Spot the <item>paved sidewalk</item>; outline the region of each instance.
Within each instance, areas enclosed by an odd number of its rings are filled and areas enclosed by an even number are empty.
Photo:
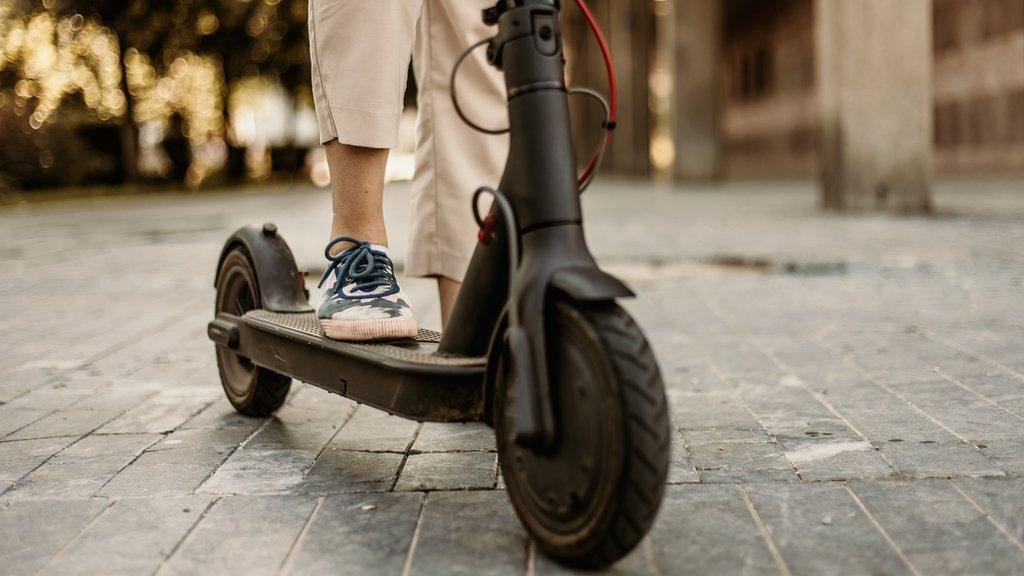
[[[1024,566],[1024,186],[1020,181],[943,184],[938,199],[943,213],[934,218],[822,215],[815,210],[813,190],[805,184],[740,185],[674,190],[625,182],[602,183],[585,197],[589,241],[602,263],[634,285],[641,297],[627,304],[655,344],[669,392],[676,435],[668,495],[652,537],[612,571],[621,574],[1023,574]],[[222,395],[205,326],[211,314],[215,258],[226,235],[240,224],[274,220],[306,268],[318,268],[330,208],[324,191],[265,190],[253,193],[163,196],[37,204],[0,212],[0,574],[188,574],[556,574],[562,571],[533,550],[512,512],[497,474],[492,434],[483,426],[420,424],[400,420],[301,384],[276,417],[262,420],[236,416]],[[393,241],[402,260],[409,191],[397,185],[386,196]],[[439,322],[430,281],[406,282],[414,306],[428,328]]]

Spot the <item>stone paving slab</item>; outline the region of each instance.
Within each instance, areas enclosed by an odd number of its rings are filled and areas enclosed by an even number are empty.
[[[88,436],[62,450],[33,471],[17,481],[15,488],[3,496],[17,499],[48,499],[87,498],[100,490],[123,469],[133,462],[145,449],[159,441],[160,435],[143,434],[139,435]]]
[[[771,551],[749,510],[742,494],[735,485],[672,485],[668,489],[655,531],[651,536],[654,562],[669,573],[726,574],[777,574],[779,571]]]
[[[802,184],[692,187],[683,190],[625,182],[598,183],[584,198],[589,244],[604,266],[630,283],[640,298],[623,303],[646,331],[662,366],[675,433],[666,502],[648,539],[608,573],[651,576],[694,574],[1019,574],[1024,563],[1024,359],[1019,344],[1024,338],[1024,202],[1019,181],[940,184],[940,219],[829,215],[816,212],[812,188]],[[267,420],[239,416],[224,399],[205,328],[213,295],[212,276],[222,241],[233,228],[273,217],[303,268],[317,268],[327,228],[324,191],[269,189],[256,192],[53,203],[0,211],[0,281],[0,521],[0,574],[572,574],[540,553],[517,521],[498,471],[493,432],[482,424],[413,423],[296,382],[284,408]],[[397,268],[404,266],[410,189],[397,184],[384,197]],[[432,280],[402,279],[423,327],[437,329],[439,317]]]
[[[796,574],[819,574],[836,573],[839,566],[843,574],[912,574],[912,568],[905,561],[901,551],[891,546],[874,522],[858,505],[843,484],[830,482],[780,485],[756,484],[747,489],[748,496],[776,546],[787,569]]]
[[[11,440],[19,440],[52,437],[69,436],[80,437],[97,431],[107,423],[121,415],[135,403],[143,401],[146,394],[127,394],[108,404],[101,402],[92,402],[88,405],[79,404],[53,412],[21,428],[7,437]]]
[[[3,466],[0,470],[0,482],[8,482],[13,483],[27,475],[78,438],[74,436],[67,437],[50,437],[18,441],[11,441],[0,443],[0,462],[3,462]]]
[[[1001,476],[1005,474],[1003,469],[986,457],[976,448],[963,443],[951,442],[934,443],[925,441],[917,443],[887,443],[879,447],[879,451],[904,475],[912,477],[927,478],[957,476]]]
[[[163,575],[179,575],[209,573],[235,573],[256,576],[277,574],[319,502],[315,496],[236,496],[223,498],[211,506],[202,521],[180,545],[173,556],[162,565],[157,573]]]
[[[246,429],[201,430],[178,430],[152,446],[129,466],[104,486],[97,495],[114,498],[175,496],[191,494],[221,466],[248,434]]]
[[[675,484],[691,482],[700,482],[700,477],[698,471],[693,463],[691,454],[684,438],[677,430],[672,437],[672,448],[670,469],[667,481],[670,484]]]
[[[406,458],[402,454],[337,450],[329,448],[317,459],[294,492],[321,494],[359,492],[385,492],[391,490],[395,484]]]
[[[953,487],[967,498],[976,507],[984,510],[998,527],[1019,543],[1024,542],[1024,479],[1017,477],[1009,479],[967,478],[951,480]]]
[[[613,566],[608,568],[605,573],[616,576],[654,576],[661,573],[652,560],[650,553],[650,541],[645,541],[640,547]],[[538,576],[570,575],[581,576],[595,573],[591,571],[567,569],[541,553],[537,552],[535,546],[532,546],[528,557],[528,567],[526,573]],[[532,572],[529,568],[532,564]]]
[[[0,556],[3,560],[5,573],[13,575],[35,574],[73,539],[79,531],[111,505],[109,501],[94,499],[90,500],[62,500],[58,506],[51,501],[20,501],[7,503],[0,511]]]
[[[465,493],[443,492],[433,493],[426,497],[419,521],[416,544],[411,560],[411,574],[428,576],[438,574],[457,574],[469,576],[495,576],[524,574],[528,553],[528,540],[513,512],[504,493],[496,491],[474,491]],[[464,559],[455,565],[450,561],[452,557]]]
[[[328,496],[323,500],[309,522],[307,531],[300,537],[293,552],[287,560],[283,571],[314,575],[319,574],[331,575],[398,574],[403,572],[423,503],[423,494],[349,494]]]
[[[986,513],[975,508],[946,480],[929,480],[919,482],[882,484],[859,481],[851,485],[852,490],[905,554],[908,561],[923,573],[1011,574],[1019,571],[1024,564],[1024,547],[1007,537],[988,517]]]
[[[497,474],[497,464],[496,455],[492,453],[424,453],[409,456],[396,486],[397,490],[459,490],[495,488]]]
[[[387,452],[404,453],[410,448],[420,427],[418,423],[387,414],[378,410],[368,409],[359,409],[331,443],[331,447],[338,450],[357,450],[373,452]]]
[[[218,494],[261,494],[284,493],[301,485],[303,478],[310,467],[314,456],[306,451],[290,449],[255,449],[251,450],[239,450],[226,462],[197,490],[201,493]]]
[[[750,442],[744,441],[728,441],[702,444],[689,443],[689,452],[698,471],[702,473],[702,477],[707,473],[718,471],[745,471],[768,472],[776,471],[787,477],[793,474],[792,465],[786,459],[777,445],[771,442],[759,441]]]
[[[216,400],[221,400],[213,393],[218,391],[207,388],[198,394],[191,389],[180,393],[162,393],[138,405],[105,424],[95,432],[101,434],[154,433],[165,433],[173,431],[186,421]]]
[[[48,411],[44,409],[24,409],[13,406],[5,405],[0,407],[0,437],[5,437],[31,424],[48,415]]]
[[[452,452],[475,451],[495,451],[495,443],[493,430],[481,423],[425,423],[418,434],[412,448],[412,452]]]
[[[805,481],[844,480],[851,478],[886,478],[895,477],[899,474],[869,442],[855,436],[841,437],[834,436],[823,440],[815,439],[781,440],[780,444],[786,457],[795,469],[800,478]]]
[[[125,575],[153,573],[195,524],[211,503],[210,499],[196,496],[175,498],[132,499],[114,502],[106,509],[43,567],[42,574],[91,574],[99,570],[106,574],[121,574]]]

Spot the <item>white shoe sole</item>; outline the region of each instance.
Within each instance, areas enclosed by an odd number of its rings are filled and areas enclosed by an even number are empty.
[[[349,341],[364,341],[415,338],[418,330],[417,321],[412,317],[395,317],[393,318],[366,320],[343,320],[321,319],[320,323],[326,336],[331,339]]]

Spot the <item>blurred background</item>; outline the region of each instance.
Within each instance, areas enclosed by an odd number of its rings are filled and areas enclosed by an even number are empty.
[[[615,142],[606,159],[605,172],[658,181],[818,178],[822,204],[832,209],[930,211],[934,176],[1024,173],[1024,0],[654,0],[627,2],[595,0],[591,3],[609,38],[621,79],[622,112]],[[187,0],[167,3],[144,0],[0,0],[0,192],[6,200],[24,198],[45,189],[104,187],[219,187],[272,181],[327,185],[327,173],[319,147],[310,91],[305,0]],[[572,84],[606,88],[596,48],[575,8],[568,6],[563,15]],[[402,148],[392,156],[389,180],[410,178],[415,89],[411,81]],[[581,102],[573,112],[581,158],[597,138],[598,111]]]
[[[620,123],[598,179],[582,198],[588,246],[603,268],[628,283],[639,297],[620,301],[644,329],[661,366],[674,426],[668,495],[653,534],[615,574],[1024,574],[1024,27],[1024,0],[588,0],[610,41],[620,80]],[[207,339],[218,257],[232,230],[271,221],[287,241],[316,306],[331,221],[329,179],[318,138],[310,87],[306,0],[0,0],[0,574],[262,573],[561,574],[522,533],[498,478],[491,433],[484,427],[416,425],[297,384],[287,407],[270,419],[241,418],[223,397],[213,343]],[[390,155],[384,200],[391,258],[420,327],[442,329],[436,279],[405,277],[413,193],[411,184],[415,91],[410,81],[399,148]],[[569,83],[607,91],[602,59],[572,0],[562,0]],[[587,159],[601,134],[596,104],[572,99],[576,154]]]

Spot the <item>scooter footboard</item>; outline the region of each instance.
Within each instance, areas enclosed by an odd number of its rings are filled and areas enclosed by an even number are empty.
[[[436,353],[440,334],[422,329],[416,339],[391,342],[353,343],[325,339],[314,313],[295,314],[277,313],[265,310],[254,310],[241,317],[221,315],[212,323],[230,332],[233,328],[238,331],[221,346],[234,342],[236,353],[257,365],[388,412],[419,421],[454,422],[479,421],[483,414],[483,382],[485,358],[442,356]]]

